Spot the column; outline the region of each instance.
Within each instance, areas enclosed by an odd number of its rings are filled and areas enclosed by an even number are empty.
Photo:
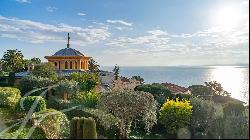
[[[72,69],[75,69],[75,60],[72,60],[73,65],[72,63],[73,66]]]

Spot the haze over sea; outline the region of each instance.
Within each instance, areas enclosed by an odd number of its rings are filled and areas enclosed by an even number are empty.
[[[120,76],[131,77],[135,75],[138,75],[144,78],[145,83],[159,83],[168,82],[176,84],[182,86],[187,87],[193,85],[202,84],[209,81],[217,81],[222,84],[224,90],[230,92],[232,97],[243,101],[249,104],[249,66],[192,66],[188,66],[170,67],[166,66],[162,67],[150,66],[151,67],[147,66],[143,67],[120,67]],[[100,69],[110,71],[115,67],[104,66]]]

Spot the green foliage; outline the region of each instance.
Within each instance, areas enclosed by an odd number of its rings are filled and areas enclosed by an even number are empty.
[[[37,77],[49,78],[50,79],[55,80],[57,79],[57,75],[56,73],[54,64],[50,62],[46,63],[45,63],[38,65],[37,64],[32,72],[33,75]]]
[[[21,98],[19,89],[8,87],[0,87],[0,107],[11,107],[11,108],[15,107],[16,104],[19,100]]]
[[[193,96],[189,94],[185,94],[179,93],[175,95],[175,98],[179,98],[180,100],[184,99],[188,99],[188,100]]]
[[[19,111],[23,111],[27,112],[32,108],[33,104],[38,104],[34,106],[34,112],[37,112],[46,110],[46,101],[40,96],[28,96],[26,97],[21,98],[17,105],[16,106],[16,110]]]
[[[15,73],[13,72],[9,72],[8,83],[9,86],[14,86],[15,80]]]
[[[50,97],[47,101],[47,108],[52,108],[57,110],[61,110],[70,108],[76,106],[75,104],[71,104],[73,103],[69,100],[64,100],[60,98],[54,97]],[[66,114],[69,112],[65,112]]]
[[[132,79],[134,79],[140,82],[141,84],[144,83],[144,79],[142,77],[138,76],[132,76],[131,80]]]
[[[80,117],[91,117],[95,119],[97,127],[97,132],[110,139],[117,139],[119,135],[119,129],[117,125],[119,121],[120,120],[111,114],[103,111],[99,109],[87,108],[79,109],[78,107],[76,110],[72,110],[68,112],[65,112],[69,118]]]
[[[119,124],[120,134],[121,138],[127,138],[127,137],[130,132],[130,127],[132,122],[136,121],[136,118],[142,118],[142,120],[145,124],[145,130],[149,131],[151,127],[155,124],[157,120],[156,115],[157,105],[157,101],[155,101],[152,95],[152,94],[140,91],[119,91],[115,92],[107,93],[101,97],[98,103],[98,107],[97,108],[101,109],[107,112],[110,112],[115,116],[121,120]]]
[[[185,100],[179,101],[178,98],[175,100],[171,100],[167,99],[167,100],[163,105],[160,110],[159,122],[166,128],[166,132],[170,134],[176,134],[178,130],[178,129],[183,128],[189,125],[192,113],[192,106],[191,106],[189,101],[187,100]]]
[[[20,82],[20,89],[22,93],[22,95],[24,95],[28,92],[34,89],[45,87],[47,87],[54,84],[56,82],[48,78],[43,78],[30,75],[28,76],[27,76],[23,78],[22,79]],[[35,93],[31,95],[39,95],[40,93],[39,91],[37,94]]]
[[[18,125],[8,131],[2,135],[1,134],[0,139],[44,139],[46,138],[44,133],[41,129],[37,128],[35,128],[35,129],[31,135],[32,136],[28,137],[29,129],[30,131],[31,127],[30,125],[26,125],[23,129],[19,130],[18,130],[21,126],[22,125]]]
[[[188,87],[190,90],[192,94],[193,95],[197,97],[200,96],[212,95],[212,93],[211,89],[203,85],[193,85]]]
[[[229,96],[232,94],[224,90],[220,83],[219,83],[216,81],[211,81],[209,82],[205,82],[206,87],[210,88],[211,92],[212,90],[213,95],[224,96]]]
[[[249,139],[249,110],[247,109],[244,111],[240,113],[242,114],[236,114],[234,113],[230,115],[226,115],[224,118],[224,129],[223,138],[226,139]]]
[[[88,68],[90,71],[91,72],[98,72],[99,71],[99,67],[100,67],[97,63],[93,58],[90,58],[88,64],[89,62]]]
[[[100,78],[99,80],[99,75],[96,73],[83,73],[85,74],[79,73],[73,73],[70,75],[70,79],[78,82],[79,84],[80,89],[83,91],[88,92],[95,88],[95,87],[99,82]]]
[[[33,64],[41,64],[41,59],[39,58],[33,57],[35,58],[30,59],[32,65]]]
[[[65,93],[69,95],[73,95],[77,93],[79,90],[78,82],[71,80],[72,81],[66,80],[61,80],[60,82],[59,80],[58,86],[57,86],[54,88],[55,92],[55,93],[58,97],[58,95],[61,96]]]
[[[96,124],[94,119],[89,117],[90,118],[84,118],[83,131],[83,139],[97,139]]]
[[[33,120],[32,118],[33,125],[36,124],[38,128],[42,129],[46,136],[46,139],[65,139],[69,138],[70,129],[69,131],[70,125],[66,115],[63,113],[59,111],[52,109],[46,109],[48,110],[38,112],[34,114],[33,115]],[[36,123],[40,120],[38,119],[42,119],[40,123]]]
[[[230,101],[230,102],[225,103],[223,107],[223,111],[226,116],[237,115],[243,114],[242,113],[245,109],[244,105],[242,103]]]
[[[7,50],[4,54],[2,60],[2,69],[7,72],[19,72],[24,68],[23,53],[22,55],[21,51],[15,50]]]
[[[174,98],[174,95],[170,93],[172,92],[160,84],[155,83],[153,84],[148,84],[140,85],[135,88],[136,91],[142,91],[151,93],[161,106],[164,102],[165,102],[167,98]]]
[[[80,92],[76,94],[72,97],[72,102],[74,102],[74,103],[83,105],[85,107],[95,108],[99,99],[100,95],[97,93],[93,92],[83,93],[85,92]]]
[[[92,118],[91,117],[87,118],[83,117],[79,118],[80,117],[74,117],[70,122],[71,129],[70,132],[71,132],[70,134],[70,138],[73,139],[97,139],[96,127],[95,120]]]
[[[117,80],[119,76],[120,68],[119,66],[115,65],[114,69],[113,70],[115,76],[115,80]]]
[[[220,124],[224,121],[222,120],[223,116],[223,109],[221,105],[219,104],[214,103],[213,101],[200,99],[201,98],[190,98],[190,102],[193,107],[193,109],[190,127],[192,138],[198,139],[207,138],[205,139],[210,139],[214,138],[215,139],[222,138],[223,126],[223,124]]]

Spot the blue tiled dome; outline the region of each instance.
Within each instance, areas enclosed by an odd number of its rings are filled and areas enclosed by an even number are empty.
[[[64,48],[66,49],[62,49],[55,53],[53,56],[84,56],[82,53],[74,49],[70,48]]]

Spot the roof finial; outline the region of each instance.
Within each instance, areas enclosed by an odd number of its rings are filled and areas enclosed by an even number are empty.
[[[70,45],[69,42],[70,37],[69,36],[69,32],[68,35],[68,42],[67,47],[68,49]]]

